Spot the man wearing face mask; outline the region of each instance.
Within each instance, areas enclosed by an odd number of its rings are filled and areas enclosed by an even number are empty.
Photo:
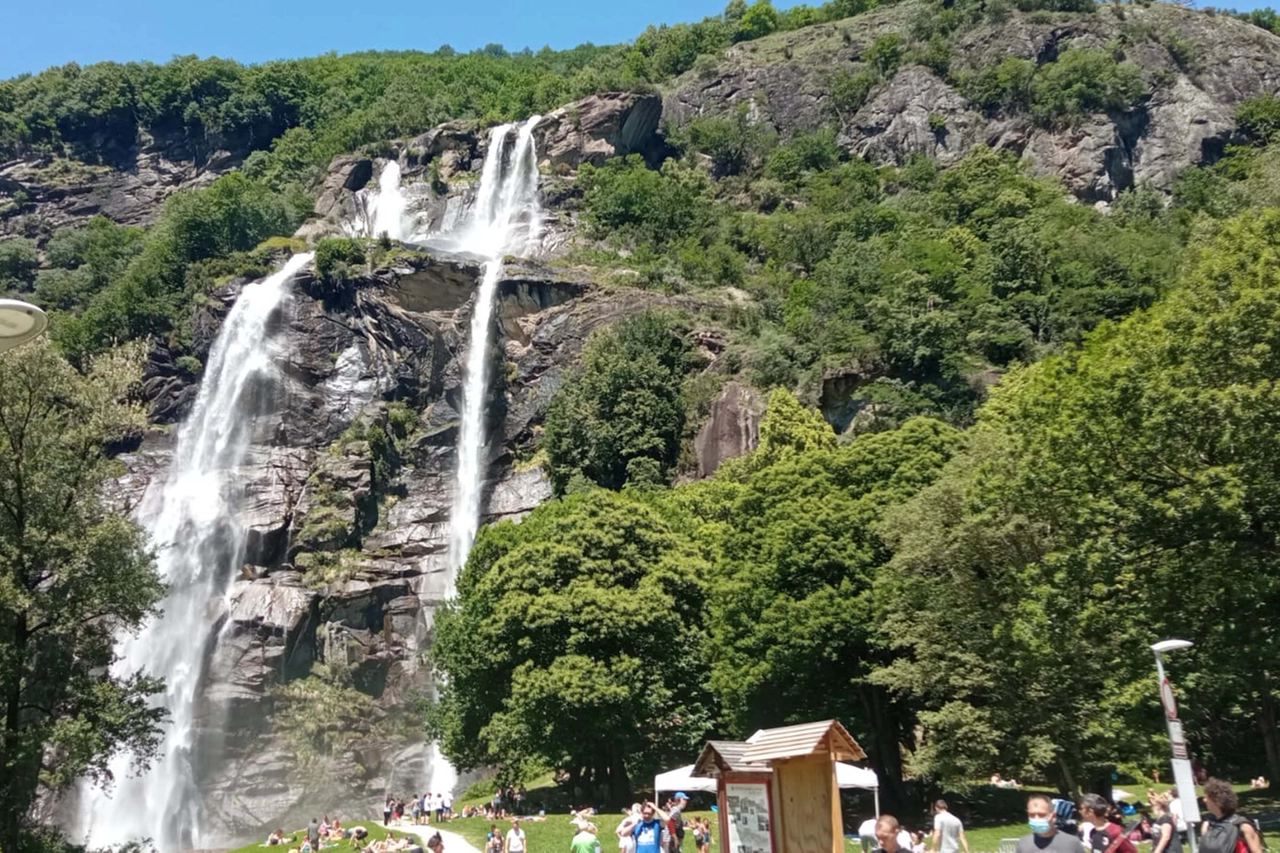
[[[1084,853],[1084,846],[1077,837],[1057,831],[1055,813],[1051,800],[1047,795],[1034,794],[1029,797],[1027,805],[1028,824],[1032,832],[1017,841],[1016,853]]]

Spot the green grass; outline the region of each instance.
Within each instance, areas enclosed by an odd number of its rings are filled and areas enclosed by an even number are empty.
[[[289,850],[300,846],[305,839],[306,831],[305,827],[284,836],[284,844],[272,847],[264,847],[265,836],[261,839],[230,853],[266,853],[271,850],[277,853],[288,853]],[[350,820],[344,822],[344,826],[363,826],[369,831],[365,842],[385,839],[388,834],[387,830],[372,821],[362,821]],[[321,849],[330,853],[354,853],[355,848],[350,840],[344,840],[331,847],[326,846]]]
[[[521,826],[525,832],[531,853],[559,853],[568,849],[570,841],[577,831],[567,814],[555,814],[546,816],[545,821],[523,820]],[[491,822],[481,818],[459,818],[444,824],[441,828],[459,834],[478,849],[483,851],[485,838]],[[617,850],[614,831],[623,816],[619,813],[602,813],[595,819],[603,852]],[[682,850],[688,853],[696,853],[691,831],[687,831]],[[705,817],[715,821],[715,815],[708,811],[694,812],[687,812],[687,817]],[[718,833],[713,828],[713,851],[720,851]],[[510,820],[497,822],[499,828],[504,834],[510,827]]]

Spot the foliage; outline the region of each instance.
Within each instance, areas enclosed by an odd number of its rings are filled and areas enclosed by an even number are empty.
[[[351,267],[364,264],[366,259],[363,242],[352,238],[323,238],[317,243],[314,260],[316,273],[324,282],[335,283],[343,281],[351,274]]]
[[[1280,99],[1268,93],[1261,96],[1243,101],[1237,109],[1236,118],[1237,126],[1253,143],[1265,145],[1277,139],[1277,133],[1280,129]]]
[[[750,166],[757,164],[769,147],[770,139],[757,123],[750,120],[748,108],[744,105],[727,115],[698,117],[689,122],[680,132],[674,135],[674,140],[686,150],[703,154],[711,158],[717,175],[728,176],[740,174]]]
[[[372,697],[359,691],[352,685],[350,671],[341,662],[317,663],[311,675],[303,679],[288,682],[275,689],[274,695],[278,708],[273,718],[274,725],[288,742],[304,771],[312,774],[329,759],[338,758],[360,741],[389,734],[384,712],[379,709]],[[346,651],[339,652],[345,658]]]
[[[38,266],[38,257],[34,241],[20,237],[0,240],[0,289],[15,291],[29,290],[35,279]]]
[[[459,768],[517,764],[533,759],[569,773],[571,783],[606,787],[610,803],[630,800],[630,783],[697,747],[713,722],[715,709],[704,685],[705,643],[700,624],[706,593],[707,562],[690,536],[691,518],[660,497],[646,492],[615,493],[598,489],[539,507],[518,524],[503,523],[483,529],[458,584],[459,598],[438,611],[432,657],[443,677],[440,700],[429,715],[447,757]]]
[[[197,290],[189,281],[201,262],[251,250],[268,236],[291,233],[310,210],[310,203],[276,193],[238,172],[223,176],[205,189],[177,193],[167,201],[161,217],[144,238],[136,229],[122,228],[98,219],[91,223],[86,259],[90,280],[69,296],[64,289],[55,291],[66,312],[53,318],[53,338],[68,356],[78,361],[106,349],[111,343],[151,335],[181,333],[189,324],[189,309]]]
[[[1146,88],[1140,69],[1132,63],[1116,61],[1112,54],[1104,50],[1072,49],[1061,54],[1056,61],[1041,67],[1032,81],[1032,115],[1040,123],[1049,124],[1059,121],[1075,121],[1090,113],[1106,110],[1124,110],[1133,107]]]
[[[987,110],[1024,110],[1030,108],[1032,97],[1031,84],[1036,72],[1036,65],[1033,61],[1014,57],[1007,57],[997,64],[988,66],[962,80],[962,89],[967,99]]]
[[[638,154],[613,160],[598,169],[586,163],[580,171],[579,181],[583,188],[588,229],[597,237],[607,236],[614,241],[646,242],[660,247],[679,241],[691,232],[705,226],[708,210],[707,184],[670,161],[660,172],[647,169]]]
[[[1083,347],[1008,377],[986,410],[966,452],[950,466],[941,481],[895,515],[886,528],[899,572],[886,580],[885,596],[904,631],[894,640],[906,653],[878,679],[921,702],[926,746],[916,754],[920,773],[952,779],[985,765],[1050,774],[1068,788],[1079,786],[1089,769],[1086,756],[1142,760],[1158,727],[1149,662],[1124,652],[1165,636],[1195,636],[1197,648],[1180,658],[1202,732],[1212,732],[1212,719],[1269,720],[1278,691],[1270,675],[1280,649],[1262,626],[1280,601],[1280,588],[1268,566],[1275,543],[1275,357],[1280,330],[1273,248],[1280,234],[1280,212],[1268,211],[1231,220],[1211,243],[1198,247],[1178,289],[1154,308],[1091,335]],[[1276,746],[1274,726],[1260,724],[1269,754]]]
[[[547,449],[555,490],[562,494],[576,474],[605,488],[620,489],[643,473],[645,482],[665,482],[677,460],[684,423],[681,384],[692,363],[689,347],[669,317],[655,312],[647,312],[623,320],[592,337],[584,349],[581,368],[559,388],[548,407],[543,445]]]
[[[56,790],[85,777],[102,784],[110,783],[109,761],[118,753],[131,751],[140,767],[149,763],[157,747],[163,711],[150,706],[149,697],[163,687],[146,673],[114,670],[116,632],[134,633],[154,611],[164,591],[142,530],[124,516],[107,510],[101,489],[114,470],[103,448],[137,433],[145,423],[140,406],[122,402],[140,379],[140,348],[112,352],[92,361],[86,374],[79,373],[46,344],[37,341],[0,356],[0,517],[0,736],[0,846],[14,851],[40,784]]]

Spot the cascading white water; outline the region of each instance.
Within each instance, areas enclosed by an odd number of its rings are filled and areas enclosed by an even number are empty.
[[[397,161],[389,161],[384,167],[379,180],[379,188],[373,220],[373,233],[367,236],[379,237],[385,234],[392,239],[403,240],[403,223],[406,206],[406,201],[401,189],[401,170]]]
[[[227,586],[244,559],[245,531],[236,521],[244,481],[237,470],[244,462],[257,418],[274,413],[271,389],[277,372],[273,342],[274,319],[288,298],[290,280],[312,255],[295,254],[282,269],[262,281],[247,285],[229,313],[211,349],[204,376],[193,410],[180,430],[174,455],[163,489],[151,494],[139,513],[157,551],[158,569],[170,585],[161,617],[148,624],[139,635],[122,640],[118,650],[123,671],[141,670],[166,679],[166,692],[159,698],[170,714],[159,755],[145,776],[128,777],[131,755],[119,756],[111,768],[119,783],[110,794],[94,788],[84,796],[81,823],[90,847],[103,847],[149,837],[162,853],[201,846],[201,807],[191,760],[195,740],[197,695],[207,642],[222,611]]]
[[[504,254],[527,255],[536,246],[540,231],[540,214],[537,197],[538,171],[533,130],[541,117],[535,116],[519,126],[506,125],[493,129],[482,173],[480,189],[471,216],[455,238],[447,235],[437,242],[485,258],[484,275],[474,304],[464,364],[463,412],[457,450],[458,461],[455,499],[450,519],[449,592],[452,596],[457,573],[465,563],[478,529],[486,461],[485,404],[487,394],[490,335],[497,287]]]
[[[355,206],[354,216],[343,223],[343,230],[349,237],[366,238],[378,238],[385,233],[390,239],[405,240],[405,218],[407,207],[407,200],[403,193],[401,183],[401,168],[397,161],[391,160],[385,164],[379,178],[377,187],[366,187],[357,192],[354,200]]]

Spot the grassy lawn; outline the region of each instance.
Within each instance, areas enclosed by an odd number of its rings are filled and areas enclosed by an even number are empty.
[[[305,827],[284,836],[284,844],[267,848],[263,843],[265,838],[234,851],[231,853],[266,853],[271,850],[277,853],[288,853],[289,850],[300,846],[307,836]],[[374,822],[346,821],[343,826],[363,826],[369,831],[366,841],[381,840],[387,836],[387,831]],[[354,853],[355,848],[350,840],[343,840],[331,846],[323,846],[322,850],[332,853]]]
[[[546,821],[522,820],[521,825],[526,834],[530,853],[566,853],[571,840],[577,831],[567,814],[546,815]],[[482,818],[459,818],[445,823],[442,828],[461,835],[478,849],[483,850],[490,823]],[[613,853],[618,849],[614,832],[622,817],[621,812],[598,815],[595,821],[599,831],[602,853]],[[682,850],[691,853],[696,853],[691,831],[687,831]],[[705,811],[689,811],[687,817],[707,817],[714,822],[715,814]],[[498,827],[504,834],[510,827],[510,820],[498,822]],[[711,850],[720,851],[718,833],[713,829],[714,843]]]

